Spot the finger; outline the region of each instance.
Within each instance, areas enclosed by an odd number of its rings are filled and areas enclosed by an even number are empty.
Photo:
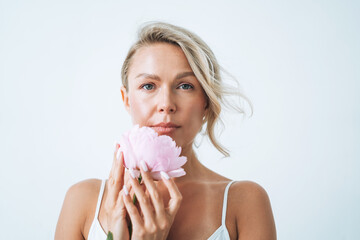
[[[166,212],[165,211],[162,195],[158,192],[156,185],[151,176],[150,172],[144,170],[148,170],[145,162],[143,160],[141,163],[141,175],[145,184],[147,191],[149,194],[153,205],[155,209],[156,215],[160,217],[165,216]]]
[[[151,203],[150,199],[145,193],[142,187],[139,183],[135,176],[135,175],[132,170],[129,170],[131,178],[130,182],[133,189],[137,198],[146,223],[150,223],[150,222],[154,221],[153,207]]]
[[[106,182],[109,184],[107,184],[109,195],[109,199],[113,199],[112,200],[116,197],[114,197],[115,192],[113,188],[115,181],[115,176],[114,178],[115,172],[115,171],[117,164],[117,159],[116,157],[119,150],[120,145],[117,143],[116,142],[113,158],[113,162],[109,176],[109,180]],[[111,202],[114,204],[114,201]]]
[[[170,215],[175,216],[181,204],[182,198],[182,196],[177,186],[173,180],[164,172],[161,172],[161,174],[163,181],[169,192],[170,196],[168,211]]]
[[[133,194],[133,190],[130,182],[130,177],[129,179],[125,179],[124,187],[125,185],[126,187],[126,188],[128,191],[131,197],[132,195],[133,197],[134,192]],[[119,193],[118,200],[119,201],[120,201],[119,199],[122,199],[123,190],[123,188]],[[120,200],[122,201],[124,200]]]
[[[119,193],[119,195],[117,199],[117,202],[115,211],[119,212],[124,218],[126,218],[127,212],[124,201],[122,195],[124,194],[124,190],[122,189]]]
[[[115,157],[115,163],[113,171],[113,173],[109,182],[109,198],[116,202],[119,193],[123,186],[124,182],[124,165],[122,164],[123,160],[123,156],[122,152],[118,149],[118,151]]]
[[[115,149],[113,155],[113,161],[111,170],[109,176],[109,180],[113,175],[114,171],[116,162],[116,157],[118,150],[120,146],[118,143],[115,143]]]
[[[130,178],[128,169],[125,169],[124,179],[125,183],[129,183],[130,182]]]
[[[124,185],[122,193],[122,196],[123,202],[130,217],[131,221],[133,224],[133,226],[143,226],[143,222],[144,223],[140,215],[138,210],[133,203],[131,198],[130,197],[129,192],[126,186],[127,185]]]

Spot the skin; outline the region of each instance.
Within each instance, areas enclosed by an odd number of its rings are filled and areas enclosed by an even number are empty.
[[[141,185],[126,172],[122,164],[123,156],[116,154],[119,146],[115,147],[113,165],[105,189],[103,200],[100,208],[99,219],[101,225],[105,231],[111,230],[114,234],[114,239],[128,239],[126,214],[130,216],[134,229],[132,239],[206,239],[212,235],[221,224],[222,205],[224,190],[230,180],[206,168],[198,159],[192,147],[195,136],[201,128],[203,117],[207,111],[207,100],[200,84],[194,76],[185,56],[179,47],[165,43],[157,43],[139,49],[133,57],[129,71],[127,89],[121,88],[124,105],[131,117],[134,124],[150,127],[161,122],[173,122],[181,127],[166,135],[171,136],[182,149],[181,155],[186,156],[188,160],[184,167],[186,175],[180,178],[172,179],[165,178],[161,181],[153,181],[147,172],[141,169],[145,184]],[[231,185],[228,195],[228,204],[226,218],[226,225],[231,239],[248,239],[252,240],[263,239],[276,239],[276,231],[269,198],[265,190],[258,184],[248,181],[238,181]],[[60,215],[54,239],[87,239],[88,233],[93,220],[101,181],[96,179],[90,179],[73,185],[67,192]],[[131,202],[130,196],[125,193],[124,184],[131,195],[136,192],[140,206],[134,206]],[[181,73],[190,73],[177,78]]]

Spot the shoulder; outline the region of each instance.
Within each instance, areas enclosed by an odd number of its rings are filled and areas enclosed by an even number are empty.
[[[97,198],[101,184],[101,180],[97,179],[88,179],[79,182],[71,186],[68,190],[66,194],[64,202],[64,206],[66,206],[72,208],[76,208],[78,212],[82,213],[83,217],[87,217],[84,215],[88,212],[87,210],[95,203],[96,206]]]
[[[240,181],[232,184],[232,185],[229,191],[229,206],[233,212],[234,212],[237,224],[237,231],[239,235],[239,239],[276,239],[276,233],[274,220],[269,197],[265,189],[257,183],[250,181]]]
[[[84,234],[84,227],[87,221],[91,218],[91,214],[95,209],[97,201],[97,197],[100,189],[101,184],[101,180],[97,179],[88,179],[77,183],[71,186],[67,191],[65,197],[56,228],[55,239],[82,239]]]
[[[79,200],[83,199],[84,201],[84,196],[95,195],[93,194],[97,195],[100,189],[101,184],[101,180],[99,179],[88,179],[81,181],[72,185],[68,190],[66,194],[66,198],[67,197],[73,198],[73,200]]]
[[[252,200],[264,200],[268,199],[268,195],[266,191],[262,186],[255,182],[251,181],[237,181],[233,183],[231,187],[232,199],[243,200],[249,200],[250,197],[251,199]]]
[[[242,213],[236,218],[239,220],[243,219],[245,213],[253,215],[258,212],[260,213],[265,211],[271,210],[270,200],[268,195],[266,191],[262,186],[257,183],[250,181],[241,181],[237,182],[234,182],[229,190],[229,202],[230,206],[236,206],[236,211]]]

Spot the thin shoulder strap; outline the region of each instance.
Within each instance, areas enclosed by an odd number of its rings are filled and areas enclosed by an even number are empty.
[[[99,211],[103,195],[106,181],[106,179],[103,179],[101,185],[101,187],[99,193],[96,209],[94,218],[97,219],[99,214]]]
[[[236,181],[232,181],[228,183],[225,189],[224,196],[223,204],[222,215],[222,225],[225,225],[226,215],[227,207],[227,203],[228,191],[232,183]]]

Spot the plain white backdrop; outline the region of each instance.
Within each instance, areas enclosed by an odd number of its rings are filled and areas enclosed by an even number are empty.
[[[212,49],[223,67],[235,76],[254,105],[254,116],[244,119],[238,114],[226,113],[225,130],[219,139],[231,152],[231,158],[222,159],[205,138],[197,151],[200,159],[208,167],[232,179],[255,181],[264,187],[269,194],[277,227],[278,239],[360,239],[360,149],[360,96],[360,62],[359,1],[322,0],[225,1],[34,1],[0,0],[0,6],[0,186],[0,239],[52,239],[65,193],[72,184],[88,178],[106,178],[111,166],[114,141],[131,126],[131,121],[122,104],[120,90],[120,69],[128,49],[133,42],[139,25],[147,21],[160,20],[187,28],[202,37]]]

